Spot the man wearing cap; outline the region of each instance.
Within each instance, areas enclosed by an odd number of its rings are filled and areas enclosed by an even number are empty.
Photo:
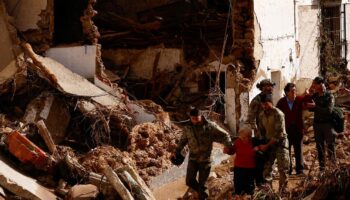
[[[184,127],[182,136],[176,148],[176,151],[174,155],[179,154],[187,144],[189,148],[189,158],[186,177],[186,185],[196,191],[199,195],[199,199],[206,199],[208,196],[205,184],[208,178],[210,172],[211,166],[211,154],[213,142],[217,142],[222,143],[227,147],[233,146],[231,141],[230,134],[216,124],[216,123],[206,119],[201,115],[199,110],[195,108],[190,111],[190,122]],[[196,178],[198,172],[198,182]]]
[[[262,136],[266,139],[267,143],[259,146],[260,150],[265,152],[266,156],[266,161],[263,174],[266,181],[272,184],[272,166],[277,158],[277,162],[279,174],[279,191],[285,191],[288,180],[289,160],[288,143],[287,136],[285,128],[285,121],[283,112],[277,108],[273,106],[271,94],[261,94],[260,98],[263,111],[259,115],[259,130]]]
[[[249,105],[248,114],[246,123],[250,125],[253,130],[255,130],[255,137],[260,137],[260,135],[257,131],[257,126],[259,113],[262,111],[261,105],[261,101],[260,96],[263,94],[272,94],[273,88],[275,84],[272,80],[268,79],[264,79],[259,83],[257,84],[257,88],[262,91],[259,94],[254,97]]]
[[[316,77],[313,81],[311,86],[309,90],[310,90],[312,97],[313,102],[306,104],[307,108],[314,112],[314,121],[313,125],[315,136],[316,145],[318,153],[318,158],[320,170],[324,170],[325,166],[325,143],[327,147],[327,153],[330,161],[334,164],[336,163],[335,148],[335,137],[336,133],[332,126],[331,121],[331,114],[334,107],[334,96],[326,90],[324,78],[320,77]]]
[[[266,94],[272,94],[273,88],[275,84],[271,79],[265,79],[256,85],[259,90],[261,90],[261,93],[260,93],[252,99],[251,103],[249,104],[248,115],[246,122],[254,131],[254,136],[259,142],[259,139],[261,143],[264,143],[264,139],[260,134],[258,130],[258,121],[259,114],[262,110],[261,105],[261,95]],[[263,157],[259,157],[256,162],[257,162],[256,167],[256,172],[255,177],[256,185],[259,186],[265,182],[264,178],[263,177],[263,171],[264,163],[265,161]]]

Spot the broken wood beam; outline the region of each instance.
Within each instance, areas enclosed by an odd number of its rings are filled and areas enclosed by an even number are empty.
[[[44,140],[48,148],[51,153],[51,154],[55,154],[57,151],[56,145],[54,143],[50,133],[45,124],[43,120],[41,120],[36,123],[36,124],[38,128],[38,131],[41,136]]]
[[[113,187],[118,193],[123,200],[134,200],[133,196],[131,194],[121,181],[116,173],[114,172],[112,168],[108,166],[103,169],[103,172],[104,174],[112,185]]]
[[[149,200],[147,193],[145,193],[143,189],[133,178],[128,172],[124,170],[124,171],[116,174],[120,177],[120,178],[124,184],[129,186],[129,189],[134,197],[138,200]]]
[[[130,166],[131,165],[126,165],[126,166],[121,168],[116,171],[119,172],[120,172],[124,170],[128,172],[131,176],[138,184],[143,190],[147,195],[147,199],[150,200],[156,200],[156,199],[151,191],[144,181],[135,170],[135,169]]]

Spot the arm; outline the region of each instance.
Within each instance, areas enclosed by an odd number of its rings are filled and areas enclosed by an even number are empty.
[[[259,114],[258,120],[259,118],[259,122],[258,125],[259,123],[258,131],[259,131],[261,136],[265,136],[266,134],[266,130],[264,126],[263,127],[262,118]]]
[[[260,107],[260,102],[258,101],[254,98],[249,105],[248,112],[248,114],[246,122],[248,124],[252,127],[251,128],[256,130],[257,129],[256,122],[256,117],[257,117],[259,113],[258,114]]]
[[[230,155],[236,154],[234,153],[236,152],[235,145],[228,147],[224,147],[223,152]]]
[[[279,108],[282,112],[284,110],[283,108],[283,104],[282,100],[283,102],[283,97],[277,102],[276,107]]]
[[[176,152],[181,152],[183,148],[187,145],[188,141],[187,132],[188,131],[187,128],[185,128],[183,133],[177,145],[175,153]]]
[[[213,133],[212,135],[213,137],[213,141],[221,143],[225,145],[225,147],[229,147],[233,145],[232,144],[231,138],[228,132],[226,131],[218,125],[212,122],[210,122]]]
[[[316,107],[315,107],[319,112],[322,115],[326,116],[330,115],[334,107],[335,100],[333,95],[332,94],[328,94],[330,95],[326,106],[322,107],[321,106],[316,104]]]

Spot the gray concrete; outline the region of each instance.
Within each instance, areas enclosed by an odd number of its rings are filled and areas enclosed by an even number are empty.
[[[26,199],[37,200],[56,200],[57,198],[55,195],[46,188],[36,182],[36,180],[24,175],[10,166],[6,163],[6,159],[0,155],[0,185],[15,194],[21,197]]]
[[[153,178],[149,183],[150,188],[152,189],[157,188],[161,186],[175,181],[181,178],[186,176],[186,172],[188,161],[188,155],[187,153],[184,163],[180,166],[174,166],[169,169],[160,175],[156,177]],[[222,149],[213,149],[212,156],[213,160],[212,162],[212,166],[214,166],[218,165],[224,160],[228,159],[230,156],[222,152]]]

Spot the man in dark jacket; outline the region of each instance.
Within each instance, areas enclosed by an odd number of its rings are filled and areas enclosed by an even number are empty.
[[[303,161],[302,147],[303,135],[304,130],[302,113],[303,109],[303,96],[296,96],[296,85],[293,83],[289,83],[285,86],[284,91],[286,96],[279,100],[276,107],[280,109],[284,113],[285,117],[285,123],[289,144],[289,157],[291,158],[291,148],[293,145],[294,151],[295,160],[296,168],[296,174],[300,174],[303,173],[304,166]],[[290,163],[289,174],[291,174],[293,169],[291,160]]]
[[[226,131],[220,127],[215,123],[204,118],[200,113],[198,109],[192,109],[190,113],[190,122],[184,127],[183,133],[179,142],[177,146],[175,155],[179,155],[183,148],[188,144],[189,150],[189,158],[186,177],[186,185],[198,192],[199,196],[199,199],[206,199],[208,196],[205,185],[209,175],[211,168],[211,154],[213,142],[217,142],[222,143],[227,147],[232,146],[230,135]],[[198,172],[198,182],[196,178]]]
[[[331,121],[331,114],[334,107],[334,99],[333,95],[326,90],[324,78],[320,77],[316,77],[313,81],[310,90],[314,102],[310,103],[307,103],[307,108],[314,112],[314,124],[313,124],[317,149],[318,153],[318,158],[321,171],[325,168],[325,143],[327,146],[327,153],[330,161],[334,164],[336,163],[335,148],[335,137],[336,133],[332,126]]]

